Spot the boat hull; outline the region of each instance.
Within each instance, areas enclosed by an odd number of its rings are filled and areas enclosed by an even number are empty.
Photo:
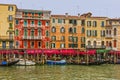
[[[10,62],[9,62],[6,64],[0,64],[0,66],[10,66],[14,65],[20,61],[18,60]]]
[[[66,63],[66,61],[65,60],[55,61],[51,60],[47,60],[46,63],[46,64],[51,65],[65,65]]]

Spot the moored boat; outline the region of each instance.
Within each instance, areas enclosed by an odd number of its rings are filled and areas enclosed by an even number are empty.
[[[65,65],[66,64],[66,60],[62,60],[56,61],[52,60],[48,60],[45,62],[49,65]]]
[[[18,60],[14,60],[16,61],[9,61],[11,62],[4,61],[3,60],[0,64],[0,66],[10,66],[14,65],[20,61]]]
[[[34,66],[36,63],[30,60],[28,60],[20,59],[20,61],[15,65],[22,66]]]

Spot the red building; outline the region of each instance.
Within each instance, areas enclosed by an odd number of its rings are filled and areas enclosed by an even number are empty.
[[[51,11],[40,10],[36,10],[22,9],[18,9],[16,13],[15,24],[15,48],[20,49],[34,49],[45,48],[49,48],[49,47],[50,37],[49,39],[50,31],[49,33],[50,29],[50,15]]]

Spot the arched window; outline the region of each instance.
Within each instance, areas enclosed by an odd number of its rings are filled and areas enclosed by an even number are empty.
[[[61,33],[64,33],[65,32],[65,28],[63,26],[60,30]]]
[[[114,36],[116,36],[117,32],[116,28],[114,28]]]
[[[73,33],[73,30],[71,26],[69,29],[69,33]]]
[[[24,29],[24,36],[27,36],[27,29]]]
[[[108,35],[108,30],[106,30],[106,34]]]
[[[38,29],[38,36],[41,36],[41,29]]]
[[[83,27],[81,31],[83,33],[85,33],[85,29]]]
[[[16,36],[20,35],[19,34],[19,32],[17,28],[15,32]]]
[[[104,41],[102,41],[101,44],[101,46],[104,46]]]
[[[112,42],[110,40],[109,45],[109,47],[112,47]]]
[[[114,40],[114,46],[116,49],[117,41],[117,40]]]
[[[52,30],[53,33],[56,32],[56,29],[53,25]]]
[[[96,46],[96,41],[95,42],[94,40],[93,45]]]
[[[91,41],[88,41],[88,45],[91,45]]]

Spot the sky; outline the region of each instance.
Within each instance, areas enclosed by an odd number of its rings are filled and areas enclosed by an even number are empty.
[[[53,12],[50,14],[63,14],[68,13],[70,15],[77,15],[78,13],[83,14],[83,13],[92,12],[93,16],[104,16],[112,18],[119,18],[120,16],[120,0],[0,0],[0,5],[1,3],[4,4],[2,3],[7,4],[16,4],[18,8],[27,9],[45,10],[49,10]]]

